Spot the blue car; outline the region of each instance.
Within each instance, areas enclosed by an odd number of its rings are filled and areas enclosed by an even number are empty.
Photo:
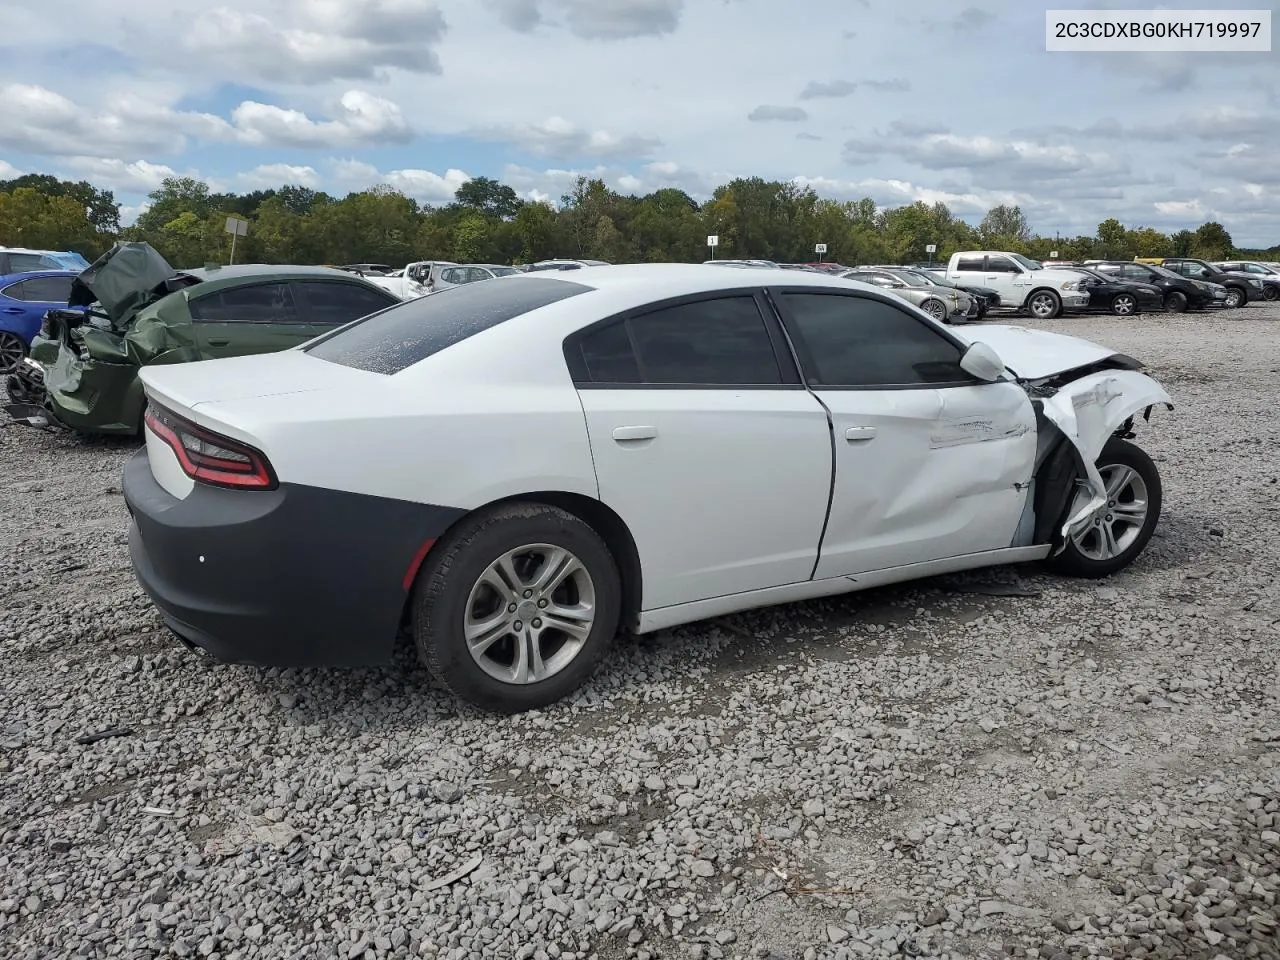
[[[77,270],[45,270],[0,276],[0,373],[11,373],[21,364],[35,335],[39,332],[45,313],[50,309],[67,307],[73,280],[80,274]]]

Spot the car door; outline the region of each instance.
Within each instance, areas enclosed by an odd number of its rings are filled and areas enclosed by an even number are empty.
[[[810,580],[827,508],[832,468],[830,431],[824,409],[803,386],[774,318],[758,292],[743,290],[684,298],[601,321],[566,342],[566,350],[585,415],[601,500],[621,516],[634,536],[643,571],[643,609],[648,610]]]
[[[965,344],[938,325],[895,303],[858,292],[794,289],[777,291],[775,299],[798,355],[809,387],[830,412],[834,438],[836,467],[830,512],[814,577],[823,579],[1011,547],[1024,509],[1036,451],[1036,419],[1027,393],[1013,382],[987,383],[973,379],[959,367]]]
[[[308,327],[298,309],[291,283],[286,280],[274,280],[223,288],[200,296],[199,286],[190,289],[188,303],[198,348],[203,359],[208,359],[274,352],[292,347],[311,338]]]
[[[48,310],[67,306],[73,277],[52,276],[48,277],[29,277],[0,289],[0,330],[15,334],[29,346],[32,340],[39,331],[44,315]]]
[[[987,258],[985,284],[1001,290],[1002,298],[1006,296],[1013,304],[1020,305],[1026,298],[1032,286],[1031,277],[1010,257],[992,255]]]
[[[370,285],[327,279],[306,280],[295,281],[295,288],[299,290],[302,302],[301,308],[306,330],[301,333],[303,340],[310,339],[352,321],[387,308],[403,301],[390,292]]]

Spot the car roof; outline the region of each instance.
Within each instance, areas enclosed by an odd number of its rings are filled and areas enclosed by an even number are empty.
[[[35,248],[13,247],[0,245],[0,252],[13,253],[52,254],[63,254],[74,253],[74,251],[66,250],[58,250],[42,248]]]
[[[17,272],[5,275],[0,275],[0,287],[5,285],[27,279],[58,277],[76,278],[82,271],[49,269],[49,270]]]
[[[224,266],[196,268],[178,271],[179,276],[186,275],[202,281],[197,287],[187,288],[194,296],[197,291],[201,294],[251,281],[319,279],[339,280],[350,283],[368,283],[354,273],[341,269],[322,266],[255,264],[240,264]]]

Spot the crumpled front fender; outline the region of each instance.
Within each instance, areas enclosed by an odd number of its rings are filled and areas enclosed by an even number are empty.
[[[1085,528],[1107,504],[1106,488],[1095,463],[1110,437],[1138,412],[1162,404],[1168,409],[1173,409],[1172,400],[1163,387],[1148,375],[1131,370],[1108,370],[1088,375],[1070,383],[1042,402],[1042,412],[1077,450],[1090,496],[1089,501],[1073,511],[1064,525],[1061,536],[1065,539]]]

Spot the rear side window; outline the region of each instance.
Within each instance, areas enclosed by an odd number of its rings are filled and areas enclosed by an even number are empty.
[[[971,257],[959,257],[956,269],[960,271],[982,272],[984,269],[984,258],[981,256]]]
[[[308,281],[300,281],[306,303],[305,320],[319,326],[334,326],[341,325],[382,310],[398,302],[392,295],[357,284],[338,281]]]
[[[23,299],[35,302],[58,303],[65,304],[69,300],[73,277],[38,277],[25,280],[23,286]]]
[[[18,281],[7,286],[0,290],[0,294],[8,298],[15,300],[26,300],[24,288],[25,281]]]
[[[552,279],[524,278],[498,284],[483,283],[465,284],[397,305],[373,317],[367,317],[316,340],[304,349],[315,357],[349,367],[388,375],[396,373],[470,337],[519,316],[594,289],[589,286]]]
[[[591,382],[600,383],[690,384],[703,386],[783,384],[783,378],[769,333],[754,296],[732,296],[686,303],[612,323],[587,335],[581,343],[582,359]]]
[[[290,283],[274,282],[229,288],[190,300],[188,306],[193,320],[204,322],[244,323],[296,323],[300,321]]]
[[[62,268],[61,264],[51,257],[39,254],[10,252],[9,256],[11,272],[17,273]]]

